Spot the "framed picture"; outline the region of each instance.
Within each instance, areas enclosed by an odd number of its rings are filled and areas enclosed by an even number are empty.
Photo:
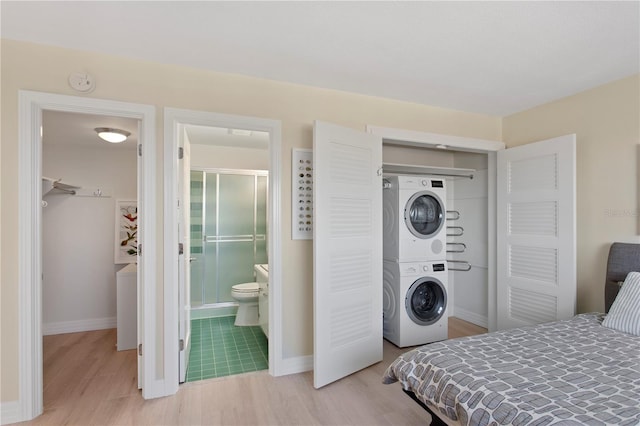
[[[138,249],[137,245],[138,225],[138,212],[136,200],[116,200],[115,215],[115,264],[131,263],[135,263],[137,260]]]

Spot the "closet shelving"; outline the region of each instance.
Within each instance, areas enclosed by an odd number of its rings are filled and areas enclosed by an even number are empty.
[[[85,189],[80,186],[62,182],[62,178],[56,179],[42,176],[42,195],[43,199],[47,194],[59,193],[71,195],[79,197],[106,198],[112,198],[105,189],[101,188],[89,189]],[[47,202],[43,200],[42,201],[43,208],[47,206]]]
[[[53,190],[57,190],[71,195],[75,195],[80,188],[80,186],[73,185],[61,182],[62,179],[54,179],[46,177],[42,177],[42,183],[43,187],[42,190],[42,195],[44,196]]]

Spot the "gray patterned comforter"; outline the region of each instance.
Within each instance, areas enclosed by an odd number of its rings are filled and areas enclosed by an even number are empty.
[[[426,345],[406,353],[397,358],[384,374],[383,383],[400,382],[405,390],[411,391],[435,412],[466,425],[622,425],[640,425],[640,338],[602,327],[603,314],[582,314],[568,320],[456,339]]]

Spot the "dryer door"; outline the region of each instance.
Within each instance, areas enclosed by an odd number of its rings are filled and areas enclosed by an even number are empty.
[[[408,316],[418,325],[430,325],[438,321],[445,314],[447,302],[447,295],[445,287],[438,279],[431,277],[422,277],[414,282],[410,287],[406,294],[405,305]]]
[[[434,192],[422,191],[416,193],[410,198],[405,206],[404,215],[405,223],[409,231],[418,238],[424,239],[431,238],[441,230],[446,220],[443,201]]]

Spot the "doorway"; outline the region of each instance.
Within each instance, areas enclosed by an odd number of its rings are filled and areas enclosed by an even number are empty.
[[[155,205],[155,167],[154,126],[155,110],[153,106],[28,91],[19,91],[19,140],[18,211],[20,219],[18,226],[20,248],[18,257],[19,267],[19,303],[21,307],[19,315],[19,353],[22,360],[19,369],[20,390],[19,402],[24,418],[31,419],[41,414],[43,410],[43,395],[42,378],[43,364],[42,341],[42,168],[42,128],[44,111],[59,111],[123,117],[139,120],[139,152],[144,151],[145,156],[138,156],[138,169],[137,184],[141,217],[139,225],[139,242],[145,245],[147,258],[155,260],[156,234],[145,230],[155,230],[155,216],[144,212],[153,210],[150,206]],[[154,261],[146,262],[140,257],[138,272],[138,294],[142,295],[139,309],[138,340],[145,347],[156,348],[156,333],[144,333],[146,327],[154,323],[156,309]],[[144,355],[138,355],[138,374],[144,399],[165,395],[165,391],[155,378],[156,356],[153,350]]]
[[[165,108],[165,211],[165,287],[165,294],[169,296],[165,304],[167,324],[173,325],[167,330],[169,341],[180,341],[179,349],[169,348],[165,353],[169,359],[167,364],[176,369],[170,377],[175,377],[176,384],[185,377],[191,340],[189,327],[192,309],[190,299],[185,297],[185,277],[190,269],[188,265],[190,256],[186,248],[190,248],[184,237],[190,233],[181,229],[185,210],[178,207],[184,205],[185,171],[189,170],[184,160],[190,161],[193,156],[189,154],[192,147],[189,141],[189,136],[185,137],[188,128],[196,127],[234,129],[244,132],[265,132],[268,136],[268,182],[267,243],[269,258],[267,263],[269,292],[268,305],[268,358],[269,371],[273,376],[282,374],[283,353],[281,336],[282,324],[281,302],[282,298],[281,277],[281,216],[280,212],[281,134],[281,125],[279,121],[250,117]],[[182,244],[183,250],[174,250]],[[223,167],[225,166],[208,164],[210,166]],[[256,167],[241,167],[255,169]]]
[[[95,369],[84,368],[87,374],[127,375],[131,386],[121,392],[137,393],[137,334],[135,269],[131,281],[125,289],[116,278],[126,265],[136,266],[137,256],[126,252],[137,248],[137,149],[139,120],[113,116],[45,110],[43,114],[42,149],[43,198],[42,205],[42,305],[44,405],[52,408],[78,381],[77,366],[90,363]],[[114,231],[117,218],[116,204],[126,199],[132,213],[127,221],[129,237],[120,256],[120,241]],[[95,129],[110,128],[129,135],[122,143],[109,143],[99,138]],[[114,358],[122,361],[123,369],[113,374],[99,368],[101,361]],[[82,350],[88,339],[94,349],[89,352]],[[124,317],[126,307],[130,307],[130,316]],[[120,303],[126,294],[126,303]]]

